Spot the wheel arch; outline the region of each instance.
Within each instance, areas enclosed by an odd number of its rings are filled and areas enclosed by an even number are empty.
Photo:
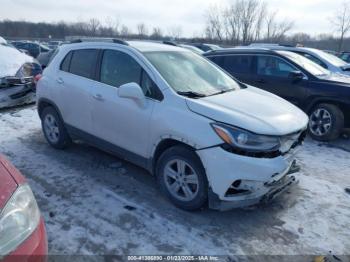
[[[157,163],[161,155],[168,149],[172,147],[180,145],[184,146],[188,148],[194,152],[196,151],[195,145],[191,145],[190,143],[185,143],[187,142],[178,138],[171,137],[167,137],[160,140],[156,145],[153,150],[152,157],[152,172],[155,176],[156,174],[156,169]],[[200,160],[201,160],[198,154],[197,155]]]
[[[40,118],[41,118],[43,110],[47,107],[53,107],[56,111],[61,119],[62,121],[63,119],[61,113],[58,107],[54,102],[50,100],[45,98],[42,98],[38,100],[37,107],[38,113]]]
[[[350,127],[350,103],[339,99],[331,98],[321,98],[317,99],[313,99],[308,105],[305,111],[309,116],[311,112],[317,105],[324,104],[329,104],[337,106],[341,110],[344,115],[344,122],[346,128]]]

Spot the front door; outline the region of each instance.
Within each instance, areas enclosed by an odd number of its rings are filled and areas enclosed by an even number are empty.
[[[253,85],[260,88],[277,95],[296,105],[300,105],[301,101],[304,99],[306,90],[307,83],[307,79],[294,80],[296,79],[291,78],[291,73],[299,70],[293,65],[292,65],[285,60],[279,57],[270,55],[257,55],[256,68],[256,75],[255,82]]]
[[[101,61],[99,82],[94,87],[92,91],[92,111],[93,134],[99,138],[112,144],[125,155],[130,153],[136,157],[140,156],[147,158],[147,154],[149,146],[150,120],[156,100],[146,98],[146,103],[142,105],[138,101],[126,98],[122,98],[118,96],[118,89],[121,85],[134,82],[139,84],[142,88],[146,97],[152,96],[153,82],[148,75],[132,55],[116,50],[104,50]]]

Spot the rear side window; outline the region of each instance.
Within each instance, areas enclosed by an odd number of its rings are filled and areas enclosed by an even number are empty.
[[[69,68],[72,55],[72,52],[69,52],[66,56],[62,62],[60,66],[60,70],[67,72],[69,72]]]
[[[233,55],[229,56],[225,56],[224,59],[222,67],[227,71],[231,73],[242,74],[249,74],[252,72],[253,62],[253,56],[247,55]]]
[[[223,57],[221,56],[211,56],[213,57],[208,57],[211,61],[220,66],[223,66]]]
[[[298,71],[297,69],[283,60],[277,57],[271,56],[258,56],[257,59],[257,74],[261,76],[271,76],[276,77],[287,78],[290,74],[290,73],[294,71]]]
[[[73,51],[70,63],[69,70],[70,73],[83,77],[89,78],[93,78],[97,61],[98,50],[94,49],[81,49],[83,50],[79,50]]]

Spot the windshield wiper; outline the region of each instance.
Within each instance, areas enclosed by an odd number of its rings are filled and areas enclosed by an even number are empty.
[[[176,92],[180,95],[181,95],[192,98],[197,98],[206,97],[207,95],[200,93],[199,93],[192,91],[180,91]]]
[[[208,96],[213,96],[222,94],[236,90],[234,89],[228,89],[226,90],[222,90],[216,93],[211,94]]]

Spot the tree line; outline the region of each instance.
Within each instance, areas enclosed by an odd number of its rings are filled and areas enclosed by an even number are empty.
[[[24,21],[0,20],[0,36],[11,39],[58,39],[62,40],[70,36],[93,37],[116,37],[130,39],[171,40],[175,40],[193,42],[207,42],[230,46],[235,45],[245,45],[255,42],[273,43],[294,44],[301,44],[322,49],[337,50],[350,50],[350,41],[347,35],[350,30],[350,0],[345,0],[334,13],[331,17],[321,19],[328,19],[330,26],[333,30],[332,34],[313,35],[313,36],[303,33],[291,33],[295,26],[295,21],[281,17],[277,11],[270,8],[266,1],[262,0],[233,0],[226,6],[211,6],[205,13],[203,19],[204,25],[204,29],[201,35],[189,38],[183,38],[183,30],[181,26],[175,25],[165,29],[161,27],[150,27],[141,21],[134,29],[120,22],[119,17],[108,17],[103,20],[95,18],[92,18],[87,21],[79,21],[70,23],[62,21],[54,23],[36,23]]]

